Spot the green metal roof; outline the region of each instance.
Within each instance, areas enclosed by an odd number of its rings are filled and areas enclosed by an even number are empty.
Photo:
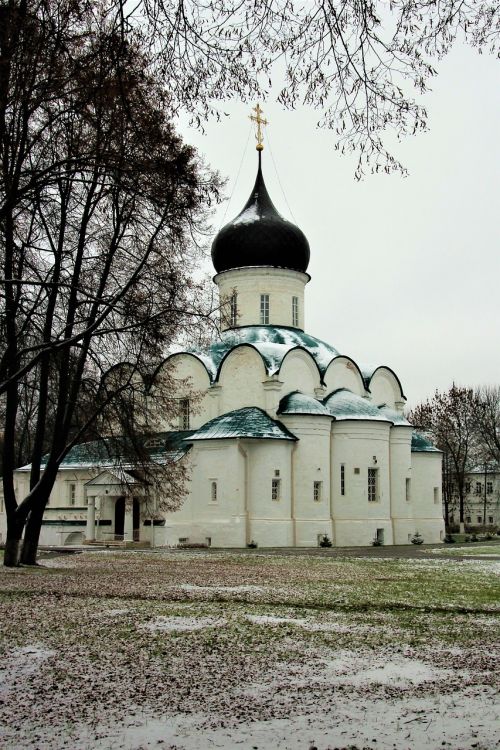
[[[218,439],[246,438],[255,439],[265,439],[298,440],[281,422],[272,419],[261,409],[257,407],[246,407],[222,415],[211,420],[205,424],[190,437],[190,441]]]
[[[291,414],[332,416],[326,407],[318,400],[299,391],[295,391],[288,394],[281,399],[278,410],[278,414]]]
[[[347,420],[366,420],[384,422],[392,421],[387,417],[375,406],[366,399],[353,393],[347,389],[342,388],[335,391],[324,399],[323,403],[328,410],[338,421]]]
[[[383,406],[378,407],[380,412],[390,421],[397,426],[411,426],[407,419],[405,418],[404,414],[393,409],[385,405],[381,405]]]
[[[121,437],[113,437],[77,444],[69,451],[61,463],[60,469],[83,469],[97,466],[104,467],[113,467],[117,465],[130,465],[137,462],[137,452],[132,447],[128,439]],[[139,438],[140,447],[151,460],[160,463],[177,460],[189,450],[189,438],[194,431],[175,431],[158,433]],[[21,468],[21,470],[30,470],[30,465]]]
[[[436,452],[441,453],[441,451],[433,445],[431,441],[423,434],[414,430],[412,434],[411,449],[412,452]]]

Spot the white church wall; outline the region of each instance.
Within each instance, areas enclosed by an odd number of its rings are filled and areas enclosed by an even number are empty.
[[[392,371],[382,367],[377,369],[369,383],[369,387],[373,403],[377,406],[386,405],[392,408],[396,408],[396,405],[401,403],[402,399],[402,393],[398,382]]]
[[[307,274],[292,270],[267,267],[235,269],[218,274],[214,279],[219,288],[220,297],[226,317],[229,313],[227,302],[235,291],[237,295],[237,326],[262,324],[260,307],[261,295],[265,294],[269,295],[269,325],[295,327],[304,330],[304,288],[309,279]],[[298,326],[294,326],[292,315],[292,297],[298,298]],[[227,320],[222,320],[222,329],[226,330],[230,326]]]
[[[369,545],[379,529],[383,535],[385,544],[392,544],[392,527],[390,513],[390,469],[389,442],[390,424],[384,422],[351,420],[334,422],[332,426],[332,502],[335,542],[337,546]],[[368,480],[368,468],[376,471],[376,501],[369,501]],[[342,495],[342,466],[344,466],[344,479]]]
[[[326,395],[340,388],[345,388],[360,396],[365,396],[365,387],[361,375],[353,364],[348,358],[338,357],[330,363],[323,378],[326,388]]]
[[[179,353],[170,357],[166,366],[170,369],[169,376],[173,382],[173,394],[170,388],[169,393],[176,399],[189,399],[190,403],[189,416],[189,428],[194,430],[198,428],[212,417],[211,410],[211,400],[208,394],[210,383],[208,374],[203,364],[195,356],[185,353]],[[155,400],[162,376],[161,368],[156,377],[157,385],[152,388],[149,396],[150,426],[154,425],[154,431],[173,430],[184,429],[183,416],[177,415],[169,418],[165,418],[160,401]]]
[[[326,416],[292,415],[284,415],[280,418],[290,431],[299,438],[292,453],[293,511],[295,522],[295,546],[317,546],[319,537],[326,535],[332,539],[332,530],[330,500],[330,468],[331,418]],[[315,482],[320,484],[315,493]]]
[[[291,456],[294,444],[290,441],[269,440],[242,441],[242,446],[247,454],[247,467],[248,475],[247,496],[249,516],[249,536],[261,546],[293,546],[293,530],[291,516]],[[279,482],[279,496],[273,500],[273,480]]]
[[[262,384],[267,376],[263,361],[259,353],[250,346],[243,345],[237,347],[230,352],[222,365],[219,380],[221,388],[219,406],[221,413],[225,413],[248,406],[255,406],[265,409],[264,389]]]
[[[391,428],[390,435],[390,472],[391,494],[391,514],[393,522],[394,538],[394,544],[405,544],[408,540],[407,526],[413,524],[413,518],[415,510],[415,502],[412,474],[411,438],[413,428],[409,426],[396,426]]]
[[[412,489],[414,500],[414,524],[412,529],[408,529],[406,543],[408,542],[408,534],[418,531],[424,537],[425,543],[438,543],[443,540],[445,528],[442,507],[442,479],[441,470],[442,454],[438,452],[412,452]]]
[[[237,440],[221,440],[217,441],[201,441],[193,446],[190,456],[191,480],[188,484],[186,496],[182,505],[176,512],[167,515],[164,530],[164,545],[173,546],[184,543],[191,544],[205,544],[218,547],[244,547],[246,543],[245,526],[246,517],[245,508],[245,471],[244,458],[239,450]]]
[[[284,358],[279,373],[280,380],[283,384],[282,389],[282,394],[286,394],[292,391],[298,390],[305,394],[315,396],[315,389],[320,387],[320,375],[314,360],[312,356],[307,352],[301,349],[293,349]]]

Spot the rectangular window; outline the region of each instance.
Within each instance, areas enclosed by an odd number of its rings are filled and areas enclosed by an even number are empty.
[[[340,491],[341,495],[345,495],[345,466],[343,463],[340,468]]]
[[[279,501],[281,496],[281,480],[279,479],[272,479],[272,482],[271,497],[273,501]]]
[[[180,399],[180,428],[183,430],[188,430],[190,427],[190,404],[189,399]]]
[[[230,326],[235,327],[237,324],[237,319],[238,315],[237,308],[237,296],[236,292],[232,294],[230,301]]]
[[[218,499],[218,492],[217,481],[213,480],[211,481],[210,490],[210,500],[212,503],[216,503]]]
[[[482,523],[482,517],[483,516],[479,515],[477,517],[477,523],[480,524]]]
[[[264,325],[269,324],[269,294],[262,294],[260,297],[260,323]]]
[[[482,483],[480,482],[476,482],[476,494],[481,494],[482,490]]]
[[[465,522],[468,524],[472,523],[471,522],[471,516],[466,516],[465,518]]]
[[[439,489],[438,487],[434,487],[434,504],[439,504]]]
[[[410,478],[406,478],[405,495],[406,493],[406,502],[410,502],[411,498],[411,480]]]
[[[298,327],[299,325],[299,302],[298,297],[294,296],[292,298],[292,326]]]
[[[493,492],[493,483],[494,482],[488,481],[486,486],[487,488],[487,494],[492,494]]]
[[[470,482],[466,482],[465,485],[465,493],[470,494],[471,490],[471,484]]]
[[[315,502],[320,502],[322,499],[322,481],[314,481],[313,488],[313,497]]]
[[[76,484],[70,482],[69,487],[69,505],[73,507],[76,503]]]
[[[368,470],[368,502],[376,502],[378,499],[377,474],[377,469],[369,467]]]
[[[488,518],[488,522],[489,524],[493,524],[494,523],[494,519],[493,516],[489,516]]]

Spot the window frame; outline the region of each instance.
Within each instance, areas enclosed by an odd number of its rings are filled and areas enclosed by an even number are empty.
[[[321,502],[323,498],[323,480],[313,480],[313,502]]]
[[[378,485],[378,469],[374,467],[368,467],[367,480],[367,488],[368,502],[372,503],[374,502],[378,502],[379,498]]]
[[[269,325],[270,313],[270,296],[267,292],[260,295],[260,325]]]
[[[230,304],[229,325],[234,328],[237,324],[238,313],[237,306],[237,293],[234,291],[230,298]]]
[[[190,398],[181,398],[180,403],[179,424],[181,430],[190,430]]]
[[[281,499],[281,479],[273,476],[271,483],[271,500],[274,502],[279,502]]]
[[[292,296],[292,326],[297,327],[299,326],[299,300],[298,296]]]
[[[340,469],[340,492],[341,496],[345,496],[345,474],[346,476],[345,468],[345,464],[341,464]]]

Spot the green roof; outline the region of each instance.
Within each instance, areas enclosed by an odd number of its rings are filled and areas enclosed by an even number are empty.
[[[272,419],[261,409],[257,407],[246,407],[222,415],[211,420],[205,424],[190,437],[190,441],[218,439],[246,438],[255,439],[267,439],[298,440],[281,422]]]
[[[186,453],[190,448],[188,439],[194,431],[173,431],[138,437],[138,449],[134,449],[129,439],[122,437],[105,438],[75,445],[66,455],[60,465],[60,469],[83,469],[97,466],[106,467],[113,467],[117,465],[129,465],[137,463],[140,451],[144,451],[144,456],[158,463],[176,460]],[[30,465],[21,468],[28,471]]]
[[[442,452],[437,448],[436,448],[428,438],[423,434],[414,430],[412,434],[411,449],[412,452]]]
[[[342,388],[335,391],[324,399],[323,403],[330,413],[337,420],[366,420],[384,422],[392,421],[387,417],[375,406],[366,399],[346,389]]]
[[[281,399],[278,410],[278,414],[291,414],[332,416],[326,407],[318,400],[299,391],[295,391],[288,394]]]

